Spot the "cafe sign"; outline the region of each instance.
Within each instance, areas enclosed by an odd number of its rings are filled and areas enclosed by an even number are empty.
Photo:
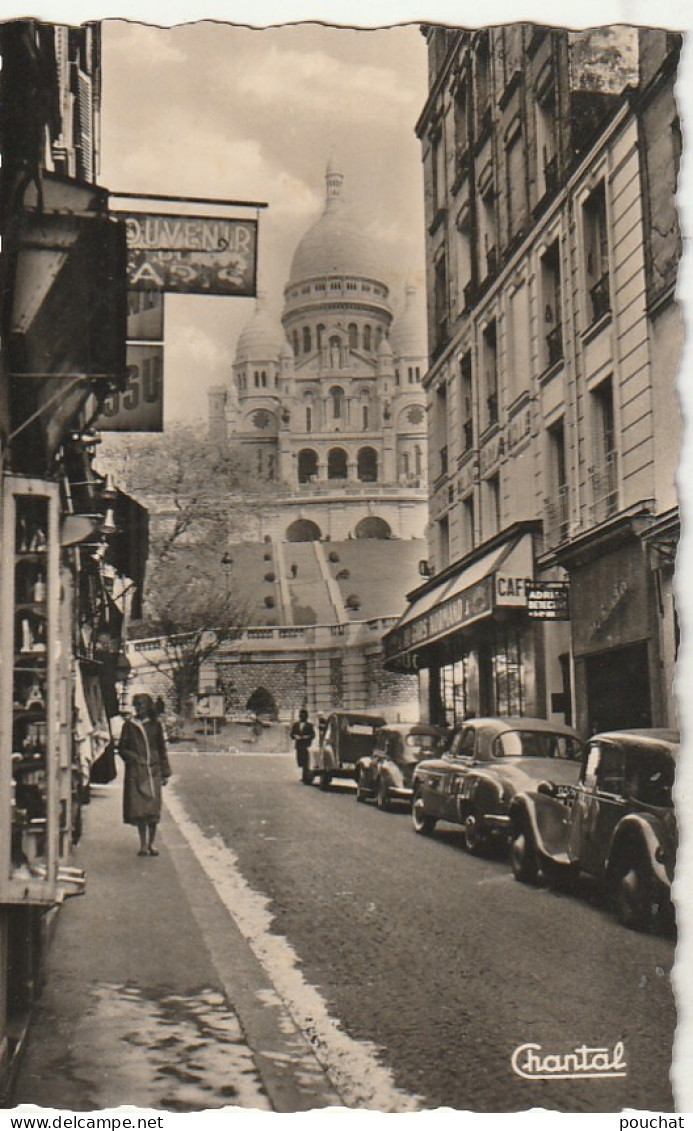
[[[120,214],[125,222],[127,250],[127,279],[129,288],[136,290],[152,290],[188,294],[254,296],[256,291],[257,247],[257,221],[181,215],[138,213]]]

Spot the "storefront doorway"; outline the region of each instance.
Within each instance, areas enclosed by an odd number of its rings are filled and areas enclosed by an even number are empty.
[[[646,641],[586,657],[584,661],[585,667],[588,710],[588,724],[590,733],[607,730],[629,728],[645,728],[652,725],[650,686],[648,667],[648,647]]]

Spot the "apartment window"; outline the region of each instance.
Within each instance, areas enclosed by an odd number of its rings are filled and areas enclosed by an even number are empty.
[[[475,531],[474,498],[472,493],[462,500],[462,530],[464,553],[468,552],[473,549],[476,543],[475,538]]]
[[[437,388],[435,394],[435,434],[438,451],[438,465],[435,471],[435,477],[448,474],[447,423],[447,386],[443,381]]]
[[[529,302],[527,285],[523,282],[511,293],[509,301],[509,339],[506,368],[509,398],[513,400],[528,390],[530,383],[531,360],[530,352]]]
[[[436,347],[440,348],[447,342],[448,336],[447,278],[446,258],[443,253],[435,263],[434,274],[434,294],[435,316]]]
[[[554,365],[563,358],[563,334],[561,305],[562,301],[559,240],[555,240],[541,258],[540,273],[543,325],[542,370]]]
[[[311,350],[311,332],[308,326],[304,327],[302,332],[303,336],[302,344],[304,353],[309,353]]]
[[[455,158],[455,180],[458,181],[464,170],[469,141],[468,104],[468,94],[466,81],[462,81],[458,85],[455,92],[454,103]]]
[[[482,33],[478,42],[474,59],[475,103],[475,115],[476,131],[477,135],[489,124],[490,112],[490,54],[488,33]]]
[[[547,429],[548,449],[548,477],[547,481],[548,493],[546,502],[545,529],[547,548],[558,544],[567,538],[569,526],[568,503],[568,489],[564,421],[562,417]]]
[[[471,305],[472,255],[469,208],[465,207],[460,213],[456,227],[457,261],[457,270],[459,305],[460,309],[465,309]]]
[[[485,527],[485,537],[489,537],[498,532],[501,528],[501,510],[500,487],[500,478],[498,473],[485,480],[486,502]]]
[[[434,224],[440,212],[445,206],[445,163],[444,140],[442,131],[438,131],[431,140],[431,159],[433,214],[431,219]]]
[[[498,265],[496,230],[495,198],[492,179],[486,186],[483,194],[480,198],[478,211],[479,229],[478,233],[479,237],[478,247],[479,261],[479,278],[483,280],[497,272]]]
[[[449,521],[447,516],[444,516],[438,520],[438,548],[437,561],[441,569],[448,565],[450,560],[449,539]]]
[[[558,186],[558,178],[556,136],[556,103],[554,82],[550,81],[541,92],[537,92],[535,107],[537,157],[537,179],[538,199],[549,193],[554,192]]]
[[[524,151],[520,121],[518,120],[506,142],[507,204],[508,210],[508,237],[510,241],[522,230],[525,218],[526,207],[525,194],[525,172]]]
[[[484,374],[486,415],[485,422],[487,426],[497,423],[499,419],[498,386],[497,355],[497,342],[496,323],[494,319],[484,330],[482,337],[483,368]]]
[[[473,405],[472,364],[471,350],[460,359],[460,395],[462,438],[462,452],[469,452],[473,446]]]
[[[602,521],[615,513],[618,505],[618,480],[613,382],[610,376],[598,385],[591,394],[592,406],[594,464],[592,472],[592,487],[593,521],[597,522]]]
[[[605,188],[603,180],[592,192],[583,205],[583,219],[585,274],[588,308],[588,321],[590,325],[597,321],[610,310],[609,256]]]

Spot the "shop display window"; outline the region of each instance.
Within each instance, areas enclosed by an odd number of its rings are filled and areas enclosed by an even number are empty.
[[[0,668],[0,732],[2,743],[0,799],[6,808],[0,820],[0,897],[2,901],[29,905],[54,903],[62,897],[59,881],[61,836],[61,821],[66,824],[65,806],[60,804],[60,730],[57,705],[58,674],[62,666],[58,632],[59,598],[58,490],[56,484],[17,477],[5,477],[2,540],[11,567],[2,574],[0,640],[3,662]]]

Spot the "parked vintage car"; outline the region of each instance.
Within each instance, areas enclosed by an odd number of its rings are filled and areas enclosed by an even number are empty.
[[[506,837],[509,831],[509,805],[516,793],[533,788],[541,781],[547,779],[573,784],[577,782],[582,745],[578,733],[568,727],[529,717],[471,718],[455,730],[449,748],[438,758],[421,762],[414,770],[412,816],[415,832],[429,835],[439,819],[463,825],[465,845],[471,853],[480,854],[487,850],[494,838]]]
[[[578,786],[569,789],[545,784],[538,790],[517,795],[511,806],[511,864],[517,881],[536,884],[542,874],[549,883],[564,885],[583,870],[604,882],[617,916],[623,924],[641,929],[673,918],[671,890],[677,847],[677,830],[672,798],[679,734],[668,730],[632,730],[594,735],[585,749]]]
[[[443,748],[447,734],[446,729],[423,723],[409,724],[398,723],[381,727],[377,732],[374,751],[360,759],[356,767],[356,801],[361,802],[374,798],[379,808],[388,810],[395,801],[411,803],[413,774],[416,767],[421,760],[437,753]]]
[[[317,749],[309,750],[309,762],[304,779],[311,783],[317,775],[321,789],[328,789],[332,778],[355,778],[357,761],[374,750],[376,731],[387,722],[383,716],[364,712],[335,711],[328,717],[323,736]]]

